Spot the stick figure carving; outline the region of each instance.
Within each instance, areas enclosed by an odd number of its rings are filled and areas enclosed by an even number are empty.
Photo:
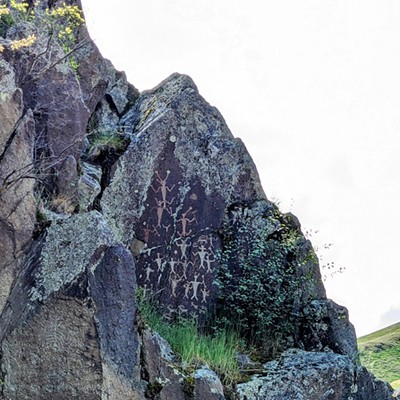
[[[165,208],[167,204],[167,195],[168,191],[169,193],[174,189],[175,185],[175,184],[170,187],[167,186],[167,181],[169,176],[171,172],[172,171],[168,170],[167,171],[165,179],[161,178],[158,171],[155,171],[156,176],[157,176],[156,180],[160,186],[156,189],[154,189],[151,185],[152,190],[156,193],[160,192],[161,190],[162,202]]]
[[[150,281],[150,274],[155,271],[153,269],[152,270],[149,264],[145,270],[146,272],[146,280],[147,282]]]
[[[178,220],[177,221],[177,222],[181,222],[181,226],[182,226],[181,232],[178,232],[179,235],[184,237],[189,236],[192,232],[192,230],[188,230],[188,228],[189,224],[193,222],[197,222],[195,215],[193,215],[197,212],[193,210],[191,206],[187,209],[187,211],[182,214],[182,218]],[[192,218],[189,217],[190,213],[192,216]]]
[[[163,260],[160,253],[158,251],[157,254],[157,258],[155,260],[156,263],[158,268],[158,272],[162,271],[162,262]]]
[[[151,229],[147,226],[143,228],[144,234],[144,241],[146,244],[149,240],[150,236],[150,234],[157,234],[157,236],[160,236],[156,228],[156,227],[152,226],[154,227]]]
[[[190,261],[185,260],[181,262],[180,261],[180,266],[181,264],[183,268],[183,272],[182,276],[184,276],[187,280],[187,270],[190,265],[193,267],[193,263]]]
[[[198,255],[200,259],[200,268],[205,269],[204,264],[206,257],[207,256],[209,255],[207,251],[206,250],[205,246],[202,244],[201,244],[197,253],[193,253],[194,255]]]
[[[201,303],[206,303],[207,297],[209,296],[210,292],[205,285],[202,286],[204,286],[202,290],[201,288],[202,299]]]
[[[190,244],[190,239],[186,237],[187,238],[180,238],[180,239],[179,243],[178,240],[176,243],[179,248],[180,248],[181,254],[181,259],[187,259],[186,252],[186,251]]]
[[[184,299],[188,299],[189,293],[191,286],[191,282],[187,282],[183,285],[184,287]]]
[[[179,282],[182,281],[183,278],[182,277],[178,279],[176,274],[175,273],[173,277],[171,273],[169,280],[171,284],[172,296],[175,297],[176,297],[176,289]]]
[[[175,267],[178,263],[179,265],[179,262],[174,260],[175,259],[171,259],[169,262],[170,268],[171,266],[170,273],[172,274],[176,274],[175,269]]]
[[[214,261],[215,263],[215,259],[210,258],[210,254],[207,253],[207,255],[205,259],[205,262],[207,266],[207,272],[212,272],[211,266]]]
[[[202,282],[198,281],[197,280],[198,276],[199,278],[199,274],[195,274],[194,276],[194,280],[190,282],[193,290],[193,294],[192,295],[191,300],[196,299],[194,300],[198,300],[197,293],[199,286]]]

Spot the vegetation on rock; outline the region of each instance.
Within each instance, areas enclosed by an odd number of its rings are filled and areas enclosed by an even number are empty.
[[[152,329],[162,336],[170,345],[173,350],[181,357],[182,364],[184,368],[189,369],[206,364],[217,373],[225,384],[230,384],[238,380],[240,376],[239,365],[236,357],[239,350],[243,345],[235,331],[227,329],[221,330],[212,334],[206,332],[205,328],[200,326],[196,319],[190,318],[177,317],[174,321],[164,319],[158,305],[152,301],[151,296],[144,290],[139,290],[138,302],[139,310],[142,319]]]

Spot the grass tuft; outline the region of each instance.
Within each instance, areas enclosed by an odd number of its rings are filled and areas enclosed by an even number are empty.
[[[145,323],[167,340],[174,352],[178,354],[181,358],[184,368],[195,367],[202,364],[206,364],[219,375],[223,383],[228,385],[240,379],[240,371],[236,356],[240,346],[240,340],[236,332],[222,330],[213,334],[205,334],[199,327],[195,319],[188,319],[180,317],[174,322],[167,321],[163,318],[155,305],[144,294],[139,297],[139,311]]]

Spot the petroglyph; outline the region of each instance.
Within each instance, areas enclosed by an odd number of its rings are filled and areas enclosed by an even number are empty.
[[[171,274],[169,278],[169,280],[171,284],[172,294],[173,297],[176,297],[176,291],[178,283],[182,281],[183,277],[178,278],[176,274]]]
[[[150,280],[150,276],[152,272],[154,272],[153,268],[152,270],[149,264],[145,270],[146,272],[146,282],[149,282]]]
[[[196,273],[194,276],[194,280],[190,282],[193,292],[191,299],[191,300],[195,299],[198,300],[197,294],[199,286],[202,282],[198,281],[197,280],[199,276],[200,275]],[[203,276],[203,280],[204,282],[204,278]]]
[[[202,290],[201,288],[202,299],[201,303],[207,303],[207,297],[209,296],[210,292],[205,285],[202,286],[204,286]]]
[[[201,246],[200,244],[199,251],[196,253],[192,253],[197,256],[198,255],[200,259],[200,267],[201,269],[205,269],[204,263],[206,258],[209,254],[208,254],[207,250],[203,244]]]
[[[170,268],[171,266],[170,271],[171,274],[176,274],[175,270],[175,266],[180,263],[178,262],[180,261],[177,261],[173,259],[172,258],[169,262]]]
[[[214,271],[211,268],[212,263],[216,261],[217,260],[209,258],[209,254],[207,254],[205,260],[206,266],[207,264],[207,268],[206,272],[211,273]]]
[[[197,212],[192,210],[194,209],[190,206],[187,210],[187,211],[182,214],[182,218],[178,220],[177,221],[177,222],[181,222],[181,231],[177,233],[179,234],[179,235],[184,237],[188,236],[192,233],[192,229],[188,230],[189,224],[193,222],[197,222],[195,215],[193,215]]]
[[[176,242],[177,246],[180,248],[181,254],[181,259],[187,259],[187,257],[186,252],[191,243],[191,242],[190,238],[186,237],[184,238],[180,238],[180,240]]]
[[[190,288],[191,290],[191,282],[187,282],[183,285],[184,289],[184,299],[188,299]]]
[[[189,266],[193,267],[193,262],[185,260],[180,263],[180,264],[183,268],[183,275],[187,280],[187,271]]]
[[[161,178],[158,171],[154,171],[157,177],[156,179],[159,184],[159,186],[156,190],[152,185],[152,190],[156,193],[161,192],[162,200],[162,204],[163,204],[165,208],[170,202],[168,202],[167,197],[167,193],[169,193],[174,189],[175,185],[174,183],[171,187],[167,187],[167,181],[171,172],[170,170],[167,170],[166,175],[167,176],[163,179]]]
[[[158,268],[157,271],[158,272],[162,272],[163,270],[162,266],[163,262],[163,258],[162,258],[160,253],[158,251],[157,254],[157,258],[155,260],[156,263]]]
[[[153,226],[152,228],[148,227],[146,222],[143,223],[144,227],[143,229],[144,235],[144,242],[146,243],[149,241],[151,233],[152,234],[156,234],[157,236],[161,236],[160,235],[157,230],[157,228]]]

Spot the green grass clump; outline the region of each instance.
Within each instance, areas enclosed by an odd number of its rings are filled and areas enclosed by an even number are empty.
[[[374,374],[377,377],[390,383],[394,389],[400,387],[400,323],[398,323],[368,335],[362,337],[358,339],[358,343],[360,354],[361,364]]]
[[[184,367],[197,366],[200,364],[206,364],[217,373],[225,384],[230,384],[236,381],[240,378],[239,366],[236,357],[239,347],[240,341],[236,332],[222,330],[213,334],[207,334],[203,333],[194,319],[188,319],[180,317],[175,321],[171,322],[164,319],[158,311],[156,306],[145,296],[139,296],[139,310],[144,322],[163,337],[169,343],[171,347],[181,358]]]
[[[91,141],[91,147],[99,150],[107,148],[111,148],[117,150],[121,150],[125,148],[127,143],[126,138],[122,135],[116,132],[116,133],[105,132],[103,133],[99,133],[95,135]]]

